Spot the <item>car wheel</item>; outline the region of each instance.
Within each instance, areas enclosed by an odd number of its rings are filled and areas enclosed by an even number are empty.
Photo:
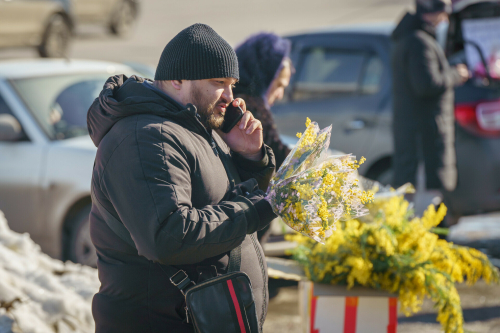
[[[54,14],[50,19],[48,23],[42,38],[42,42],[38,48],[39,55],[42,57],[66,57],[67,51],[71,36],[71,28],[66,20],[63,16],[59,14]]]
[[[97,256],[95,248],[91,240],[90,233],[90,222],[89,218],[91,207],[90,205],[81,210],[70,223],[66,252],[68,259],[76,263],[84,264],[95,268],[97,264]]]
[[[127,0],[122,0],[113,13],[111,17],[109,29],[112,34],[123,37],[129,34],[133,27],[135,23],[136,17],[136,10],[131,1]]]

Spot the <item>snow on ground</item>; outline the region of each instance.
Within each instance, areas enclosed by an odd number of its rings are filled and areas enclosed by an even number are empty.
[[[98,290],[100,284],[95,269],[69,262],[65,263],[51,258],[40,250],[39,246],[32,241],[28,234],[19,234],[9,229],[8,223],[0,210],[0,333],[18,332],[29,333],[78,333],[95,332],[94,323],[91,311],[91,301],[93,296]]]

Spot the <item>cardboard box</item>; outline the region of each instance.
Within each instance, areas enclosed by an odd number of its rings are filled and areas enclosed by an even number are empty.
[[[345,286],[318,284],[308,281],[299,281],[299,303],[303,332],[309,333],[328,333],[332,332],[355,333],[397,333],[397,295],[361,287],[355,287],[348,291]]]
[[[302,326],[302,332],[307,333],[397,333],[397,318],[398,296],[387,292],[361,287],[355,287],[349,290],[344,286],[321,284],[310,282],[301,267],[295,261],[277,258],[267,258],[269,279],[297,281],[299,286],[299,310]]]

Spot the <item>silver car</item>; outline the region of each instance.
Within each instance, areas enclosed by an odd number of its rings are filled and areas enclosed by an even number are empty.
[[[81,25],[96,24],[105,26],[112,34],[120,36],[127,35],[135,24],[139,10],[138,0],[0,0],[0,48],[9,47],[20,47],[31,46],[35,47],[41,57],[62,57],[66,56],[69,44],[75,29]]]
[[[130,75],[135,72],[130,66],[106,62],[71,60],[45,60],[10,61],[0,62],[0,210],[4,212],[11,228],[18,232],[28,232],[41,247],[43,251],[54,257],[92,265],[96,264],[96,255],[89,236],[90,188],[91,175],[96,149],[88,135],[86,119],[87,110],[100,91],[106,79],[113,74],[123,73]]]
[[[63,57],[66,53],[74,27],[72,18],[69,14],[69,2],[64,0],[2,0],[0,3],[0,47],[15,47],[34,46],[41,57]]]

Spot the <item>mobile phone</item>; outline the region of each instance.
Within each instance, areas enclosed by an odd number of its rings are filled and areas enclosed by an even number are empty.
[[[238,106],[237,107],[233,106],[232,101],[229,106],[227,106],[224,116],[224,121],[221,130],[224,133],[229,133],[232,129],[240,120],[243,116],[244,115],[244,111]]]

